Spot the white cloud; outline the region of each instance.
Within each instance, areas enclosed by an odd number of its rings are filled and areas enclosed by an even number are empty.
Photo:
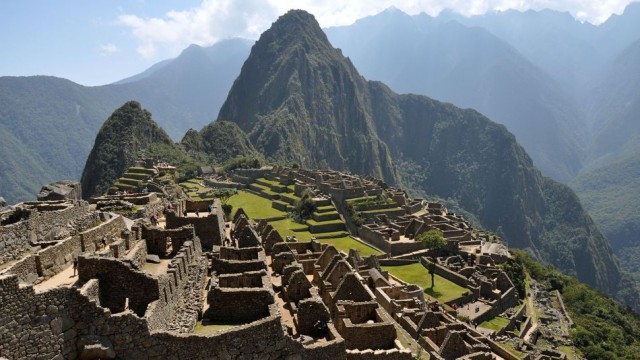
[[[153,58],[159,50],[167,51],[169,55],[174,55],[190,44],[210,45],[221,39],[232,37],[256,38],[276,20],[278,16],[293,8],[306,10],[315,15],[321,26],[325,27],[350,24],[360,18],[378,13],[387,8],[393,6],[409,14],[426,13],[434,16],[444,9],[450,9],[467,16],[510,9],[523,10],[532,9],[537,10],[548,8],[560,11],[568,11],[581,21],[587,21],[598,24],[604,21],[613,13],[620,14],[631,0],[389,0],[241,0],[203,0],[199,6],[185,10],[168,12],[162,17],[144,18],[131,14],[123,14],[118,17],[118,23],[130,28],[133,35],[139,43],[137,50],[139,54],[146,58]]]
[[[118,17],[118,22],[132,29],[133,36],[140,42],[138,53],[145,57],[150,57],[154,55],[160,46],[166,48],[173,54],[190,44],[209,45],[223,38],[236,37],[255,38],[270,25],[271,21],[277,17],[275,10],[271,5],[260,0],[246,0],[242,1],[226,0],[203,0],[201,4],[197,7],[181,11],[169,11],[161,18],[143,18],[130,14],[123,14]]]
[[[119,51],[119,50],[116,45],[112,43],[107,43],[109,44],[101,44],[100,47],[100,53],[103,55],[110,55],[115,53]]]

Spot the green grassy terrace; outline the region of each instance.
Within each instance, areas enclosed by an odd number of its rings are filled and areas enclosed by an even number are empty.
[[[381,255],[381,252],[350,237],[346,231],[310,234],[308,225],[297,223],[288,218],[268,222],[284,237],[289,236],[294,236],[300,241],[310,241],[312,237],[316,237],[319,242],[335,246],[338,250],[348,253],[351,248],[357,249],[362,256],[377,255]],[[271,205],[272,201],[250,192],[240,190],[237,194],[229,198],[228,203],[233,206],[233,213],[234,215],[238,208],[243,208],[249,217],[255,220],[259,219],[283,217],[287,215],[285,212],[275,209]],[[326,222],[317,222],[313,220],[307,220],[312,224],[319,225],[331,223],[343,223],[339,220],[333,220]],[[330,210],[335,211],[332,205]]]
[[[435,275],[434,282],[435,287],[431,288],[431,278],[428,270],[419,263],[396,266],[382,266],[382,268],[398,278],[406,282],[415,284],[423,288],[426,295],[441,302],[448,302],[456,299],[460,297],[469,290],[454,283],[438,275]]]
[[[509,319],[499,316],[496,317],[480,324],[479,325],[479,326],[484,328],[493,330],[497,332],[498,331],[505,327],[509,324]]]

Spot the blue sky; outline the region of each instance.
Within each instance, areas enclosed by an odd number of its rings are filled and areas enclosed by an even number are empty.
[[[191,43],[207,46],[221,39],[231,37],[257,38],[277,17],[291,8],[302,8],[314,14],[323,27],[349,24],[362,17],[375,14],[392,5],[410,14],[425,12],[433,16],[446,7],[468,16],[489,11],[512,9],[520,10],[549,8],[571,12],[578,20],[600,23],[614,13],[620,14],[631,0],[374,0],[133,0],[125,1],[91,0],[17,0],[0,2],[0,42],[4,48],[0,57],[0,76],[52,75],[66,78],[84,85],[98,85],[113,82],[140,72],[158,61],[175,56]]]

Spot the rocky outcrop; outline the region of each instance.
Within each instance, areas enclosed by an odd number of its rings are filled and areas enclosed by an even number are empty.
[[[81,185],[79,182],[71,180],[63,180],[43,186],[38,194],[37,201],[65,200],[82,200],[82,194]]]

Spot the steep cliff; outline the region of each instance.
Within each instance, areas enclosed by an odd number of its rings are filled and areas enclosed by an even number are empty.
[[[343,57],[340,51],[332,47],[312,15],[301,11],[291,11],[281,18],[272,28],[261,35],[260,39],[254,46],[219,113],[218,120],[232,120],[248,133],[254,146],[266,156],[268,160],[283,162],[294,162],[306,167],[346,170],[373,175],[393,183],[398,180],[387,147],[378,137],[375,131],[373,120],[364,103],[363,91],[368,84],[357,72],[349,60]]]

